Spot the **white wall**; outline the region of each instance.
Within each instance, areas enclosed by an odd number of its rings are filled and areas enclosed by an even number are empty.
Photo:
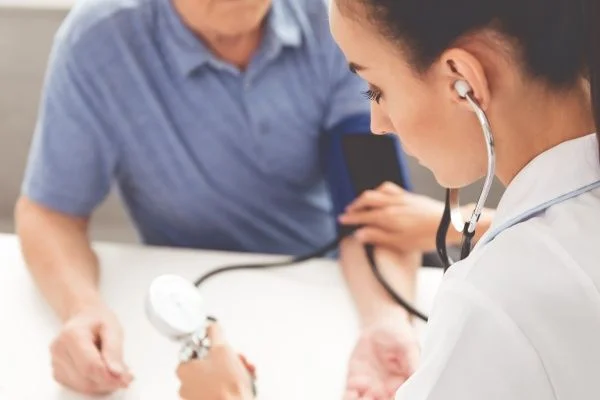
[[[76,0],[0,0],[0,7],[22,8],[37,9],[51,9],[66,10],[74,4]]]
[[[65,6],[70,4],[64,0],[45,1],[39,0],[0,0],[0,231],[9,232],[13,230],[12,211],[18,195],[35,122],[44,72],[54,33],[67,12]],[[93,220],[92,235],[96,238],[106,240],[133,241],[136,237],[117,199],[112,195]],[[32,7],[34,3],[39,4],[44,3],[47,9]],[[18,2],[20,7],[8,7],[12,5]]]

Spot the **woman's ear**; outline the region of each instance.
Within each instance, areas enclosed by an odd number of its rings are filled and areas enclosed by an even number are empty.
[[[482,63],[471,53],[463,49],[457,48],[453,48],[444,52],[440,60],[442,68],[448,84],[449,95],[453,101],[463,104],[470,109],[468,105],[455,89],[455,85],[456,81],[463,80],[467,82],[471,88],[473,97],[484,111],[489,106],[490,96],[489,82],[484,70]]]

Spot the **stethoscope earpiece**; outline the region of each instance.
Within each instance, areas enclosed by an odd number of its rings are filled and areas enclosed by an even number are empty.
[[[454,87],[456,91],[461,98],[466,99],[469,94],[472,93],[472,89],[468,82],[464,80],[459,80],[454,83]]]

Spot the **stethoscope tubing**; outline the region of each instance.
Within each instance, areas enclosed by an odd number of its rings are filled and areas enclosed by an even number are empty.
[[[472,109],[476,116],[481,127],[486,146],[487,158],[487,170],[485,179],[479,196],[472,214],[468,222],[464,221],[460,207],[459,194],[460,189],[447,189],[446,194],[445,209],[438,230],[436,241],[437,252],[441,259],[445,271],[454,263],[447,251],[446,237],[451,224],[455,229],[463,234],[461,249],[460,260],[465,259],[470,253],[473,239],[477,225],[482,213],[490,191],[495,176],[496,164],[496,158],[494,138],[490,123],[484,110],[474,98],[472,92],[468,92],[464,97]]]

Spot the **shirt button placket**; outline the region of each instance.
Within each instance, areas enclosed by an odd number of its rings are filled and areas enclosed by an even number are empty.
[[[260,140],[262,127],[264,126],[264,121],[261,120],[259,115],[256,114],[256,110],[255,103],[253,99],[253,94],[251,89],[253,88],[251,79],[246,76],[242,82],[244,102],[248,118],[248,125],[247,129],[251,139],[256,161],[260,165],[261,169],[265,167],[264,163],[263,150]]]

